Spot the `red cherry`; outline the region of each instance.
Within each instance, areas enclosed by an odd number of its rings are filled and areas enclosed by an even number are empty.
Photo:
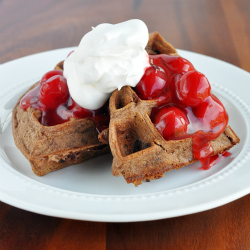
[[[194,66],[188,60],[183,58],[179,56],[170,56],[165,54],[161,54],[159,55],[151,56],[152,59],[151,62],[154,65],[156,65],[164,69],[166,69],[172,71],[172,73],[181,73],[195,70]]]
[[[41,78],[40,84],[41,84],[45,82],[53,76],[58,75],[63,76],[63,71],[61,70],[53,70],[51,71],[50,71],[43,75],[42,80]]]
[[[151,68],[148,68],[143,76],[139,82],[136,86],[135,89],[139,97],[144,100],[157,98],[161,95],[163,94],[165,86],[166,86],[167,76],[161,71],[153,67],[149,67]]]
[[[179,100],[186,106],[194,107],[199,105],[210,95],[211,87],[206,77],[201,73],[196,71],[192,71],[183,75],[180,80],[176,82],[176,93]]]
[[[188,119],[185,113],[181,110],[175,107],[163,107],[156,116],[154,120],[154,124],[158,131],[163,135],[164,139],[168,140],[177,139],[183,138],[186,135],[187,131],[187,127],[189,123]]]
[[[59,75],[55,75],[51,77],[45,82],[43,82],[41,87],[40,94],[40,99],[43,104],[48,108],[50,109],[54,109],[58,107],[60,105],[66,103],[69,97],[69,93],[66,79],[63,77]]]

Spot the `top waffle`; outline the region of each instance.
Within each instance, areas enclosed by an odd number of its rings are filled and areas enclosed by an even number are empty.
[[[148,180],[157,179],[163,176],[166,171],[179,168],[192,163],[196,161],[193,156],[192,149],[192,138],[166,141],[157,130],[151,120],[150,115],[152,108],[156,106],[157,101],[153,100],[141,100],[134,91],[130,87],[126,86],[119,91],[115,90],[110,99],[110,114],[111,118],[109,128],[109,143],[113,156],[112,173],[116,176],[123,175],[127,183],[132,183],[136,186],[142,183],[142,180]],[[211,142],[215,154],[221,153],[229,149],[234,145],[238,143],[239,139],[232,129],[228,126],[221,135]],[[176,50],[156,32],[151,34],[146,50],[150,54],[157,54],[161,53],[170,54],[177,54]],[[100,139],[105,142],[105,135]]]

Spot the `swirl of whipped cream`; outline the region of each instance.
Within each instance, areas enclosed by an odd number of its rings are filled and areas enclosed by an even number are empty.
[[[145,48],[147,44],[149,36],[147,27],[143,21],[135,19],[116,24],[101,24],[97,26],[83,37],[79,45],[74,52],[70,54],[64,63],[64,75],[67,80],[68,85],[71,96],[78,104],[84,108],[94,110],[99,108],[104,104],[115,89],[120,89],[124,86],[130,86],[135,87],[140,80],[144,73],[146,68],[150,66],[149,62],[149,58]]]

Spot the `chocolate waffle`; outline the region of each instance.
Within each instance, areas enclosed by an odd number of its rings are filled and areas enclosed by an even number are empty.
[[[109,144],[113,155],[112,174],[115,176],[123,175],[127,183],[132,183],[136,186],[142,184],[142,180],[151,180],[163,177],[165,172],[174,169],[178,169],[186,165],[193,163],[197,161],[193,156],[192,147],[192,138],[177,140],[172,140],[166,141],[155,127],[150,118],[151,111],[157,104],[157,100],[141,100],[131,87],[126,86],[119,90],[114,91],[110,99],[110,114],[111,118],[109,127],[109,136],[106,132],[99,137],[103,142],[107,142],[107,134],[109,137]],[[227,126],[224,132],[211,142],[212,147],[215,154],[221,153],[229,149],[239,142],[240,140],[231,128]],[[149,54],[159,54],[161,53],[177,55],[177,51],[156,32],[151,34],[148,45],[146,49]]]
[[[90,119],[72,119],[65,123],[53,126],[44,126],[38,121],[41,115],[41,111],[29,107],[26,112],[20,106],[20,101],[27,92],[36,87],[40,83],[36,83],[19,99],[12,113],[12,125],[14,141],[16,145],[23,154],[29,161],[34,173],[39,176],[43,176],[52,171],[58,170],[71,165],[81,163],[87,160],[110,152],[109,146],[103,143],[98,140],[98,133],[94,121]],[[56,69],[62,69],[63,65],[63,61],[56,66]]]

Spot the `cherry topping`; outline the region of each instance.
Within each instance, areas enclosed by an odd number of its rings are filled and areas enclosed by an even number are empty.
[[[149,67],[146,71],[144,75],[136,86],[136,91],[138,95],[141,99],[154,99],[159,97],[163,93],[166,86],[167,77],[166,76],[163,72],[153,67]]]
[[[183,75],[179,81],[177,81],[176,86],[176,92],[177,96],[183,105],[193,107],[200,105],[210,94],[211,88],[209,83],[206,77],[201,73],[197,71],[190,71]]]
[[[163,107],[156,116],[153,122],[158,131],[163,135],[164,139],[169,140],[173,139],[182,138],[186,135],[187,129],[189,122],[185,113],[181,110],[175,107]]]
[[[42,84],[40,92],[40,99],[43,104],[48,108],[51,109],[55,109],[60,105],[65,104],[69,97],[69,92],[66,79],[60,75],[54,75],[44,82],[42,82]]]
[[[44,75],[38,86],[30,91],[24,96],[20,102],[20,106],[25,110],[29,107],[37,109],[41,111],[40,123],[45,126],[52,126],[66,122],[73,118],[80,118],[78,119],[89,118],[95,122],[98,133],[107,128],[110,120],[108,108],[108,102],[101,108],[97,110],[91,110],[85,109],[80,106],[70,97],[66,80],[63,76],[63,71],[59,70],[52,70]]]

